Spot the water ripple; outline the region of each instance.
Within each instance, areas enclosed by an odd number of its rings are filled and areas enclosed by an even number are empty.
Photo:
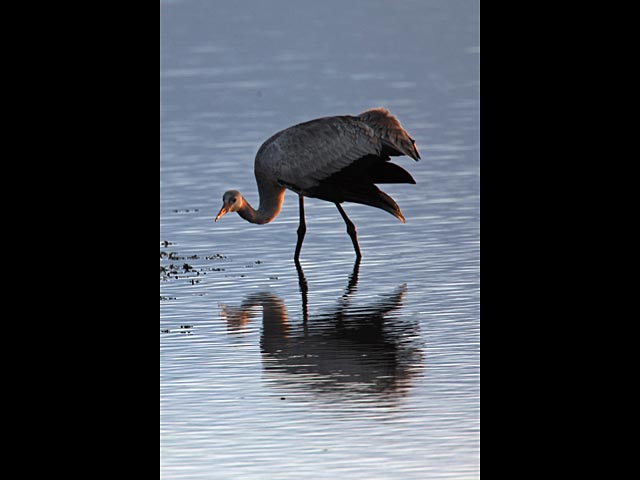
[[[478,479],[479,469],[479,107],[477,2],[390,2],[373,0],[307,2],[299,7],[283,0],[264,2],[161,1],[160,136],[160,436],[162,479],[397,479]],[[355,265],[352,246],[335,205],[312,199],[306,203],[308,229],[299,270],[292,260],[298,222],[297,197],[288,193],[281,215],[271,225],[253,226],[232,214],[214,224],[224,190],[239,188],[254,205],[258,203],[252,163],[262,141],[286,126],[324,115],[355,113],[377,105],[390,107],[416,139],[424,160],[396,159],[415,177],[417,185],[383,185],[383,189],[397,201],[408,220],[405,225],[378,209],[348,204],[344,207],[357,226],[364,259]]]

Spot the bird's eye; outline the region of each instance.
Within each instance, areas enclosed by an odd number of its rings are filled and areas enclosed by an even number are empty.
[[[230,199],[230,203],[232,204],[236,202],[236,198],[235,197]]]

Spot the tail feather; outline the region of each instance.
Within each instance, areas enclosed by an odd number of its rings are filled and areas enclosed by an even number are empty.
[[[324,180],[329,183],[334,183],[350,185],[356,183],[371,183],[375,184],[394,183],[403,183],[414,184],[416,183],[412,176],[402,167],[389,161],[389,157],[373,155],[367,155],[357,160],[347,167],[336,173]]]
[[[357,203],[375,207],[386,211],[399,219],[402,223],[406,223],[405,218],[400,208],[394,200],[388,195],[372,184],[356,184],[349,186],[343,186],[340,193],[341,201]]]
[[[379,162],[372,165],[367,173],[372,183],[377,184],[405,183],[410,184],[416,184],[416,182],[412,176],[404,169],[398,165],[391,162],[386,161],[384,162]]]

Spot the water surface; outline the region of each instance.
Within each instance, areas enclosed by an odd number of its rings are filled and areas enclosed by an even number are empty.
[[[478,4],[474,1],[364,1],[285,2],[279,1],[161,1],[160,196],[160,344],[161,478],[244,479],[301,478],[398,479],[479,478],[479,129]],[[342,219],[333,205],[314,199],[306,200],[307,230],[300,271],[292,261],[298,218],[296,195],[287,194],[283,211],[273,224],[256,227],[231,214],[214,224],[224,190],[236,188],[258,205],[252,162],[262,141],[286,126],[320,116],[356,113],[375,106],[385,106],[398,116],[417,143],[424,160],[397,159],[414,177],[418,185],[391,185],[382,187],[400,204],[408,223],[404,225],[383,211],[360,205],[344,206],[358,228],[363,260],[357,265]]]

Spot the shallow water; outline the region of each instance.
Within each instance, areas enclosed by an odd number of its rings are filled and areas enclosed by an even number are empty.
[[[244,479],[300,478],[397,479],[479,478],[479,51],[477,2],[368,0],[311,2],[255,1],[208,2],[204,1],[161,1],[160,196],[160,340],[161,478]],[[358,266],[341,217],[333,205],[312,198],[306,201],[307,230],[300,272],[292,260],[298,220],[297,197],[289,192],[281,215],[270,225],[250,225],[234,214],[214,223],[224,190],[236,188],[258,204],[252,162],[261,143],[278,130],[315,117],[359,112],[374,106],[385,106],[398,116],[417,143],[424,160],[395,159],[416,178],[417,185],[384,185],[383,189],[397,200],[408,222],[403,225],[389,214],[363,205],[344,206],[357,228],[364,258]]]

